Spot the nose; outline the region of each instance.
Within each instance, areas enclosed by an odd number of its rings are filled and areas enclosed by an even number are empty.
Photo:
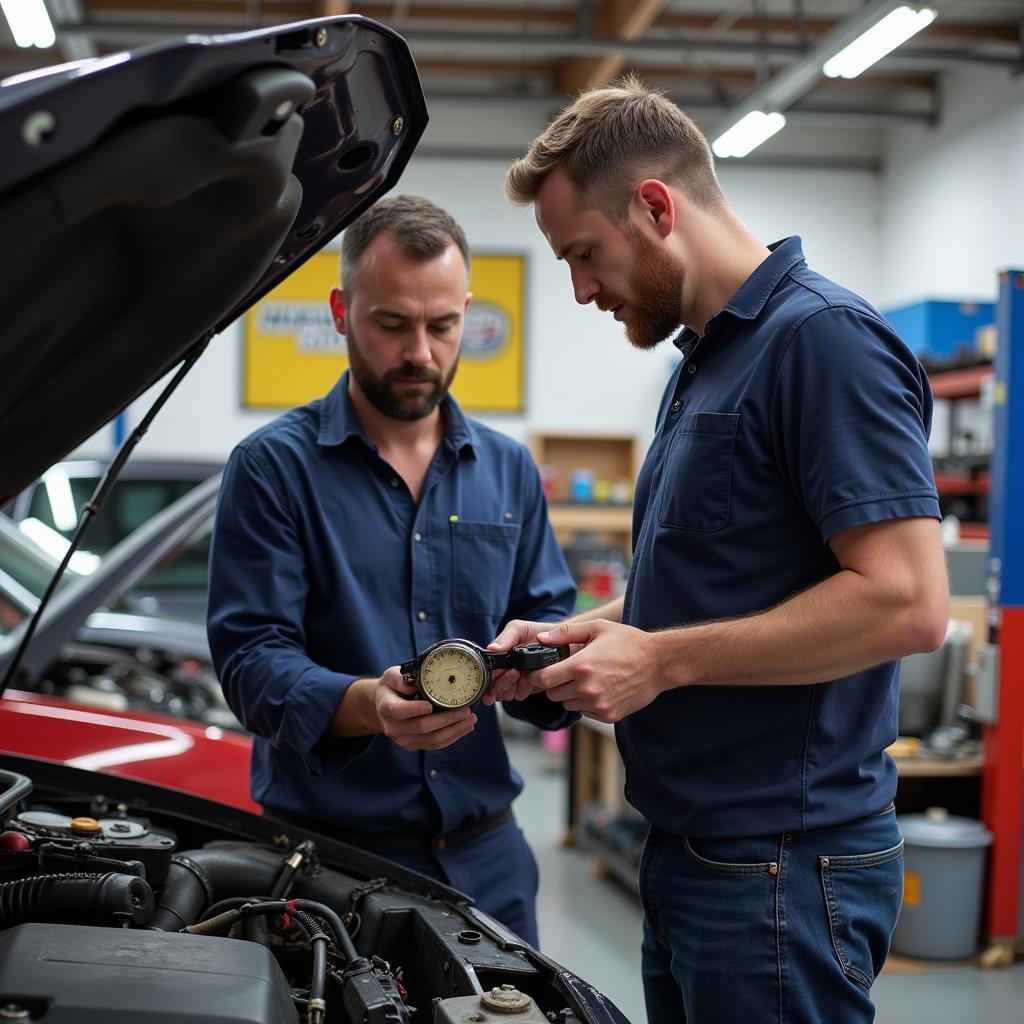
[[[432,360],[432,356],[426,324],[416,324],[413,329],[404,353],[405,359],[414,365],[421,366],[429,365]]]
[[[584,275],[579,269],[573,269],[572,274],[572,280],[575,298],[578,304],[585,305],[593,301],[600,292],[600,286],[588,275]]]

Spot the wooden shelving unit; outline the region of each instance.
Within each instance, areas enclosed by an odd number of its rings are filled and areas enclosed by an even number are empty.
[[[638,468],[638,444],[633,435],[585,435],[554,433],[536,433],[530,438],[529,445],[537,464],[552,478],[553,488],[549,498],[551,523],[560,542],[567,543],[577,532],[586,531],[596,534],[605,542],[629,550],[632,520],[632,491]],[[598,501],[587,503],[573,501],[571,491],[572,473],[580,469],[590,470],[596,480],[609,485],[625,482],[628,486],[629,501],[615,503]]]

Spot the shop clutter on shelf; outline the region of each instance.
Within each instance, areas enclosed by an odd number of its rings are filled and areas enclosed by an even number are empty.
[[[589,531],[579,531],[563,548],[569,568],[577,584],[577,610],[582,611],[599,606],[624,593],[628,572],[626,552],[621,547],[603,542],[597,535]]]
[[[531,439],[531,448],[540,470],[552,524],[579,588],[578,609],[585,610],[602,604],[624,592],[630,557],[633,483],[636,472],[637,447],[635,438],[629,435],[535,434]]]
[[[987,539],[989,464],[993,443],[993,363],[997,344],[994,303],[981,301],[929,300],[885,311],[884,315],[919,358],[928,374],[934,399],[930,444],[942,514],[955,517],[964,538]]]

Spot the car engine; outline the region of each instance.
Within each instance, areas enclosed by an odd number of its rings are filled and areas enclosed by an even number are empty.
[[[146,648],[126,649],[90,643],[69,643],[33,686],[34,691],[95,709],[120,712],[129,711],[166,715],[240,732],[245,731],[227,705],[212,666],[204,659],[175,656],[169,652]]]
[[[595,990],[506,931],[459,893],[381,858],[284,824],[157,787],[3,755],[0,837],[0,1019],[83,1024],[130,1022],[265,1024],[368,1022],[455,1024],[571,1024],[576,1021],[625,1022],[619,1011]]]

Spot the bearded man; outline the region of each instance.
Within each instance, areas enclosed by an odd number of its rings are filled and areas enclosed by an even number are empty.
[[[869,990],[886,957],[902,890],[902,843],[895,817],[896,767],[885,749],[896,737],[898,660],[941,644],[948,620],[948,585],[938,525],[939,509],[927,444],[932,402],[926,375],[912,353],[870,303],[807,267],[798,236],[765,246],[728,204],[717,179],[710,147],[694,122],[667,98],[630,79],[582,94],[557,116],[507,174],[510,199],[529,206],[554,255],[567,265],[575,300],[612,312],[634,347],[648,349],[671,337],[681,356],[658,411],[655,435],[635,488],[632,568],[625,595],[567,625],[510,623],[491,650],[531,640],[576,645],[573,656],[530,676],[564,707],[615,725],[629,800],[652,824],[639,872],[645,919],[642,958],[648,1024],[868,1022],[875,1018]]]
[[[437,712],[405,683],[397,665],[438,640],[459,636],[484,645],[510,619],[560,620],[573,609],[575,588],[550,526],[537,468],[524,446],[464,416],[448,390],[456,372],[468,293],[469,251],[463,230],[447,213],[423,198],[400,196],[377,203],[345,231],[341,260],[342,287],[331,290],[330,306],[335,328],[346,339],[350,368],[326,396],[288,412],[240,442],[225,470],[213,538],[208,623],[211,650],[229,704],[254,737],[251,795],[270,814],[380,854],[461,889],[514,933],[536,946],[537,864],[509,809],[523,783],[508,761],[491,696],[476,707]],[[508,713],[545,729],[563,728],[578,716],[514,680],[503,689]]]

